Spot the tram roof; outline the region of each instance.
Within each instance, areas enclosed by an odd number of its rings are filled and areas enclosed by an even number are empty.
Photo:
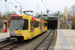
[[[49,14],[48,17],[58,17],[58,15],[54,14]]]

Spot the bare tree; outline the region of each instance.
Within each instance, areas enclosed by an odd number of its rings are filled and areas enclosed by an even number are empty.
[[[75,16],[75,5],[73,5],[70,9],[70,14],[73,16]]]
[[[0,18],[2,15],[0,11],[0,13]]]

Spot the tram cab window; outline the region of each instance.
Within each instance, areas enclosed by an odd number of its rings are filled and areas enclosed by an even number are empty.
[[[26,18],[24,21],[23,31],[24,30],[28,29],[28,20]]]
[[[17,19],[12,19],[10,25],[10,30],[22,30],[23,28],[24,20],[22,18],[21,20]]]

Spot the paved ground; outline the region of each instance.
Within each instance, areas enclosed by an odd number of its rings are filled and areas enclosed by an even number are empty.
[[[7,31],[9,32],[4,33],[0,33],[0,42],[4,41],[5,39],[6,41],[6,38],[10,37],[9,30]]]
[[[62,30],[57,30],[58,34],[57,32],[57,38],[55,46],[55,50],[75,50],[75,30],[71,30],[67,29],[68,30],[64,29],[60,29]]]

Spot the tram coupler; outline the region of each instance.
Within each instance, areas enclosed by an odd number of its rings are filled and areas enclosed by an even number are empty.
[[[17,38],[13,37],[11,37],[10,40],[12,42],[17,42]]]

